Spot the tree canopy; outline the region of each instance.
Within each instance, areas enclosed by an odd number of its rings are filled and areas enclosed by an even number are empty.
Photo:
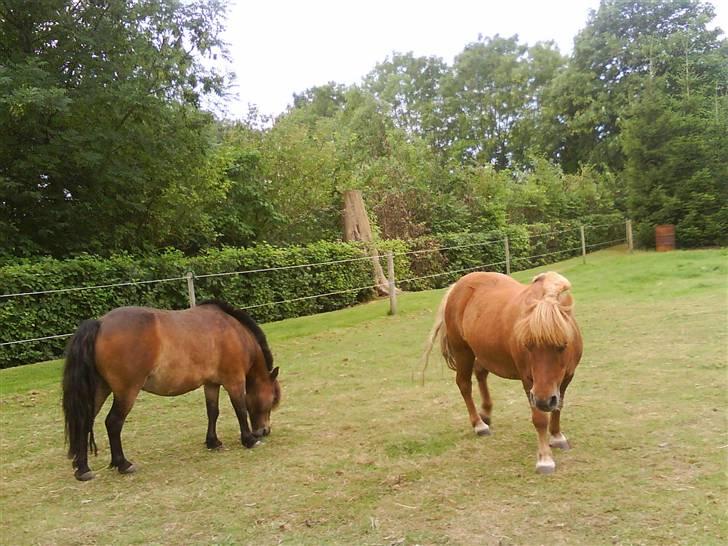
[[[574,51],[566,57],[553,43],[524,44],[515,36],[481,37],[465,46],[450,65],[441,58],[394,52],[379,63],[356,86],[332,82],[295,93],[290,108],[275,119],[262,119],[253,107],[245,120],[220,120],[204,109],[212,97],[224,99],[230,76],[217,67],[227,54],[221,38],[226,4],[220,0],[106,0],[99,2],[60,0],[0,0],[0,256],[71,255],[79,253],[148,252],[171,246],[190,253],[208,246],[303,243],[340,238],[341,192],[346,189],[363,189],[375,229],[383,237],[406,237],[454,231],[484,231],[512,223],[532,223],[581,218],[594,213],[620,211],[637,222],[639,241],[650,245],[654,223],[677,223],[679,243],[687,246],[728,243],[728,161],[728,45],[721,30],[713,27],[714,6],[698,0],[602,0],[574,41]]]
[[[193,245],[198,230],[204,235],[210,229],[209,204],[216,191],[210,158],[213,117],[199,108],[202,96],[224,91],[225,78],[202,62],[203,58],[223,52],[220,36],[223,5],[215,0],[181,2],[174,0],[107,0],[103,2],[73,2],[66,0],[1,0],[0,7],[0,205],[3,217],[0,234],[13,253],[40,252],[62,253],[111,248],[143,248],[171,244]]]

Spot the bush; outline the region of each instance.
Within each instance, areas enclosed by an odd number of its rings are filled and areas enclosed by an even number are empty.
[[[151,257],[138,258],[122,255],[104,259],[88,256],[67,260],[44,259],[31,264],[0,267],[0,283],[5,294],[166,279],[174,280],[88,290],[78,290],[0,299],[0,342],[19,340],[73,332],[82,320],[99,317],[114,308],[129,305],[141,305],[167,309],[181,309],[189,306],[185,275],[188,270],[200,275],[361,258],[365,255],[360,247],[354,244],[321,242],[301,247],[276,248],[266,245],[244,249],[231,248],[210,251],[200,256],[188,258],[175,251]],[[351,262],[248,274],[198,278],[195,283],[197,301],[212,298],[223,299],[238,307],[248,308],[256,320],[263,322],[343,308],[373,297],[373,290],[364,288],[372,284],[370,263],[366,259]],[[0,347],[0,368],[59,357],[68,339],[62,338]],[[341,292],[324,297],[298,300],[278,305],[260,305],[330,292]]]
[[[101,316],[114,308],[129,305],[141,305],[166,309],[182,309],[189,305],[185,273],[194,271],[197,302],[211,298],[222,299],[237,307],[247,309],[257,321],[264,322],[340,309],[374,298],[372,266],[365,247],[356,244],[332,242],[319,242],[304,246],[276,247],[265,244],[249,248],[229,248],[210,250],[199,256],[187,257],[175,250],[139,259],[125,254],[103,259],[90,255],[68,260],[45,259],[0,267],[0,283],[6,294],[73,288],[68,291],[0,299],[0,342],[19,340],[73,332],[83,319]],[[460,233],[422,237],[408,241],[394,240],[378,241],[377,246],[382,266],[386,274],[386,252],[393,252],[397,286],[403,290],[414,291],[445,287],[470,271],[483,270],[505,272],[505,236],[509,241],[512,272],[578,255],[581,251],[579,223],[562,223],[519,226],[483,233]],[[0,347],[0,368],[59,357],[68,339],[58,339]],[[624,224],[618,215],[596,215],[588,218],[587,245],[600,244],[624,238]],[[125,286],[80,290],[75,287],[106,285],[133,282]],[[316,264],[304,267],[293,267],[301,264]]]

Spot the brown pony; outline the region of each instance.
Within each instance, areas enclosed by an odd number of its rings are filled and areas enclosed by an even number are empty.
[[[240,425],[242,443],[247,449],[259,444],[259,438],[270,433],[270,412],[280,401],[280,387],[277,380],[278,368],[273,368],[273,358],[263,331],[247,313],[218,301],[207,301],[194,308],[178,311],[169,311],[140,307],[124,307],[113,310],[99,319],[84,321],[69,342],[63,377],[63,404],[68,451],[78,480],[85,481],[95,477],[88,465],[88,450],[97,451],[93,433],[94,420],[109,395],[113,392],[113,404],[105,420],[111,452],[111,465],[123,474],[133,472],[136,468],[124,455],[121,442],[121,430],[140,390],[164,396],[181,395],[204,385],[208,422],[206,444],[211,450],[222,447],[216,433],[219,392],[221,384],[228,393]],[[252,427],[248,423],[248,413]]]
[[[560,411],[563,405],[565,391],[573,376],[582,354],[582,338],[572,312],[573,300],[567,292],[571,286],[567,279],[555,272],[539,273],[527,287],[504,274],[476,272],[462,277],[448,289],[440,305],[423,357],[425,367],[434,342],[439,338],[442,353],[449,367],[456,372],[456,381],[468,410],[471,424],[477,435],[488,435],[492,405],[487,386],[487,375],[491,372],[503,378],[520,380],[531,405],[533,423],[538,433],[538,455],[536,469],[538,473],[550,473],[556,470],[550,447],[569,449],[569,443],[560,429]],[[477,412],[471,395],[471,375],[475,373],[482,397],[482,414]]]

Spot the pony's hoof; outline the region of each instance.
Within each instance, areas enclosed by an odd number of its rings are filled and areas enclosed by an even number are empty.
[[[571,447],[566,437],[562,434],[560,434],[551,437],[549,443],[550,447],[565,450],[569,450]]]
[[[554,472],[556,466],[553,460],[548,459],[541,461],[537,462],[536,468],[536,472],[540,474],[550,474]]]
[[[491,434],[491,432],[489,426],[485,423],[481,421],[481,422],[475,425],[474,428],[474,432],[479,436],[486,436]]]
[[[242,441],[243,444],[246,448],[251,449],[257,446],[261,445],[262,442],[256,438],[252,436],[251,437],[243,440]]]
[[[135,472],[136,472],[137,468],[134,464],[129,462],[127,465],[119,467],[117,471],[121,474],[131,474]]]
[[[90,470],[87,471],[82,473],[76,472],[74,474],[75,478],[80,481],[87,481],[91,480],[95,478],[95,474]]]
[[[223,447],[222,441],[217,440],[214,442],[206,442],[206,447],[210,450],[221,450]]]

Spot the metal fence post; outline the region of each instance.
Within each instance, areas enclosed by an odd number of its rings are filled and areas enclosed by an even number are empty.
[[[583,263],[586,264],[586,244],[585,233],[585,229],[583,225],[581,225],[580,228],[581,243],[582,251]]]
[[[397,308],[396,289],[395,276],[393,252],[388,250],[387,255],[388,277],[388,287],[390,303],[390,309],[389,314],[394,316],[397,312]]]
[[[626,224],[626,234],[628,249],[631,254],[633,251],[633,242],[632,225],[632,221],[627,219]]]
[[[510,251],[509,244],[509,238],[506,236],[504,240],[505,253],[506,269],[506,274],[509,275],[511,274]]]
[[[186,275],[188,294],[190,307],[195,307],[196,303],[195,291],[194,284],[194,275],[192,271],[187,271]]]

